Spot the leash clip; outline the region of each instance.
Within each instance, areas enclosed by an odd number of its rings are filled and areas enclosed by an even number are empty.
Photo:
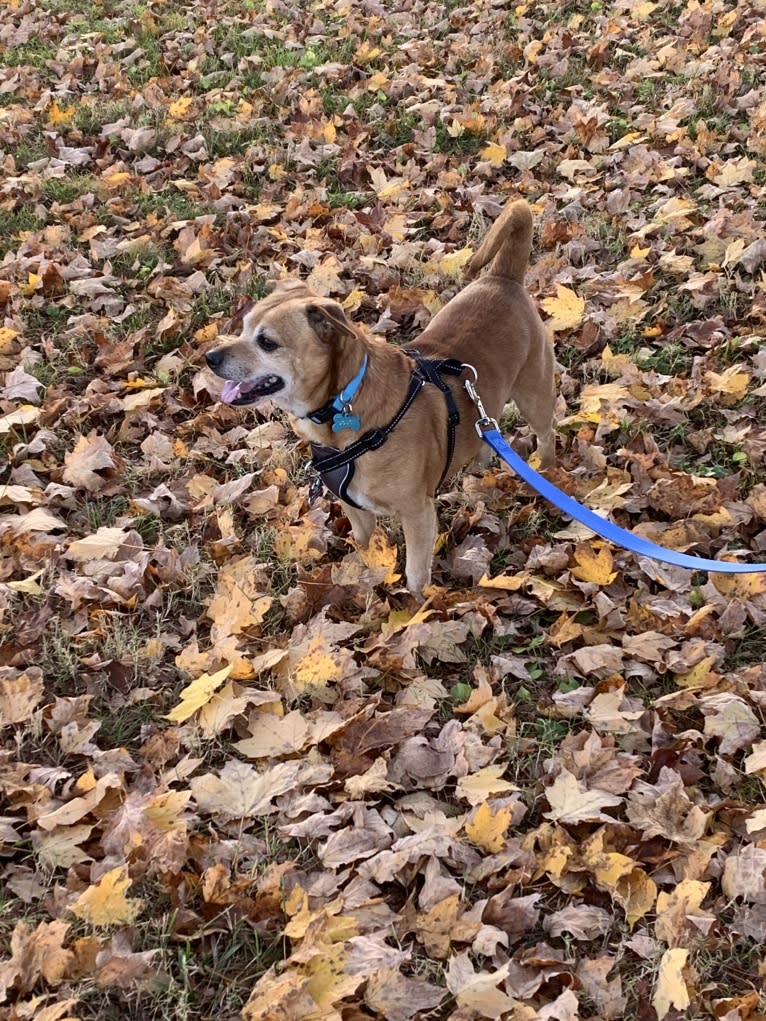
[[[495,419],[487,415],[481,399],[475,388],[474,384],[478,382],[478,373],[474,366],[467,363],[463,363],[463,368],[472,372],[474,377],[473,382],[469,379],[464,381],[464,385],[466,392],[478,411],[479,417],[475,424],[476,431],[480,438],[483,438],[485,432],[494,429],[499,431],[499,425]]]

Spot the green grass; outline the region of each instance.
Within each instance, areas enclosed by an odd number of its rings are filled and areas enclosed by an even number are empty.
[[[31,204],[25,203],[18,206],[14,209],[0,209],[0,257],[11,251],[15,251],[18,247],[22,234],[39,231],[46,225],[46,218],[40,215]]]

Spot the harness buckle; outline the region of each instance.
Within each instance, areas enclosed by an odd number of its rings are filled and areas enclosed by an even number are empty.
[[[474,404],[478,412],[479,416],[475,424],[475,428],[479,437],[483,438],[485,432],[494,429],[499,431],[499,425],[495,419],[487,415],[481,399],[475,388],[475,383],[478,382],[478,373],[474,366],[465,363],[463,367],[473,373],[474,377],[473,382],[469,379],[464,381],[464,387],[469,397]]]

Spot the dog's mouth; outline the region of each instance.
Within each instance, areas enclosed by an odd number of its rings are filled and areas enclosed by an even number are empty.
[[[250,380],[242,381],[227,380],[224,384],[221,395],[222,402],[234,406],[243,406],[252,404],[265,397],[275,393],[282,389],[285,384],[282,378],[274,374],[270,374]]]

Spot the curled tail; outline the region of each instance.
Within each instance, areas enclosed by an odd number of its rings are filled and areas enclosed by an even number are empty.
[[[491,262],[491,273],[522,283],[531,253],[533,219],[529,205],[523,200],[516,200],[507,204],[488,232],[477,251],[465,267],[464,274],[467,279],[473,279],[483,267]]]

